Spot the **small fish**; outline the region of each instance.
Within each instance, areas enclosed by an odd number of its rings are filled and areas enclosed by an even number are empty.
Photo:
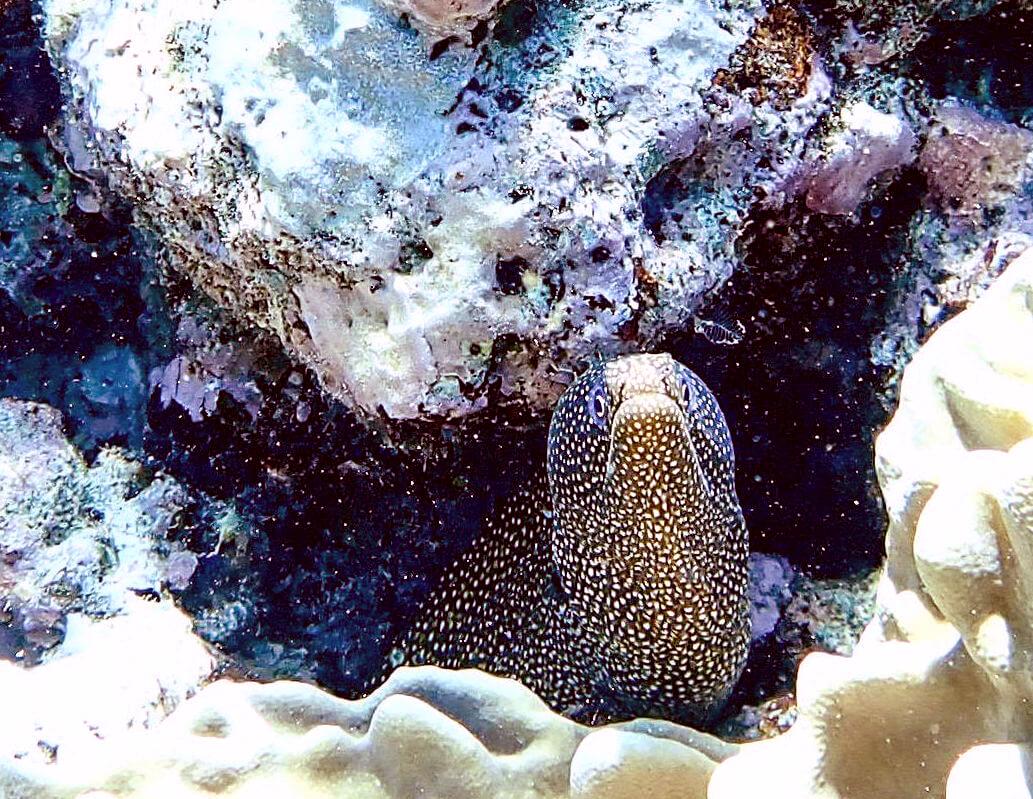
[[[745,327],[727,311],[718,310],[708,319],[698,316],[694,317],[694,331],[702,335],[713,344],[728,346],[736,345],[742,341],[745,333]]]

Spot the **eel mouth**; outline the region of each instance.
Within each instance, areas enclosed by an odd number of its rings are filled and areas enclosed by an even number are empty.
[[[655,486],[664,482],[663,474],[684,471],[690,482],[698,483],[705,495],[710,495],[710,487],[700,463],[693,440],[690,422],[681,404],[668,394],[657,391],[646,391],[624,398],[615,410],[610,426],[610,438],[607,459],[606,479],[609,484],[630,478],[640,485]]]

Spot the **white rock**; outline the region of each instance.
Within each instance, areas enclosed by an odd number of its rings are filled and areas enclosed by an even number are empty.
[[[157,723],[208,680],[216,666],[202,641],[192,634],[192,621],[168,602],[152,602],[136,599],[130,601],[126,614],[97,622],[77,613],[69,617],[65,640],[46,664],[27,669],[0,659],[0,705],[4,710],[0,733],[0,758],[16,758],[23,763],[46,763],[55,757],[73,772],[78,768],[88,768],[101,741],[113,747]]]
[[[400,23],[394,12],[461,27],[491,11],[491,3],[327,3],[314,0],[110,0],[93,6],[72,0],[43,2],[49,44],[77,101],[69,112],[91,139],[99,167],[163,236],[178,266],[234,316],[272,331],[295,357],[312,366],[327,390],[373,416],[460,416],[484,407],[493,381],[536,407],[549,407],[564,386],[557,376],[590,355],[642,348],[673,326],[685,324],[702,297],[726,279],[739,259],[734,247],[745,219],[741,186],[768,183],[777,203],[830,92],[817,61],[808,93],[783,113],[729,98],[707,106],[713,76],[748,34],[760,2],[725,4],[702,0],[655,0],[639,5],[540,6],[544,21],[524,44],[496,45],[493,58],[478,62],[476,52],[458,45],[430,58],[426,37]],[[702,163],[680,223],[653,220],[657,173],[696,162]],[[676,228],[655,236],[654,224]]]

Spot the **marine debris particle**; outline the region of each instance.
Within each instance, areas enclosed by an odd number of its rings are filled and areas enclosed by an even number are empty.
[[[396,663],[433,664],[452,668],[475,667],[521,680],[558,710],[585,720],[649,714],[700,722],[718,709],[741,673],[750,638],[747,586],[747,533],[734,488],[734,459],[728,427],[713,395],[695,374],[666,355],[633,355],[593,366],[564,393],[553,416],[548,441],[547,478],[502,507],[480,537],[447,574],[394,654]]]

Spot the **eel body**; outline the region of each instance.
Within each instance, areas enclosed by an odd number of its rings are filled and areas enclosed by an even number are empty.
[[[637,715],[656,715],[696,722],[705,721],[723,703],[742,671],[750,639],[747,566],[748,536],[734,488],[734,459],[728,427],[713,395],[693,372],[666,355],[631,355],[596,365],[575,381],[558,402],[549,430],[546,478],[500,507],[477,540],[446,575],[398,647],[399,662],[456,668],[475,667],[520,680],[560,712],[585,720]]]

